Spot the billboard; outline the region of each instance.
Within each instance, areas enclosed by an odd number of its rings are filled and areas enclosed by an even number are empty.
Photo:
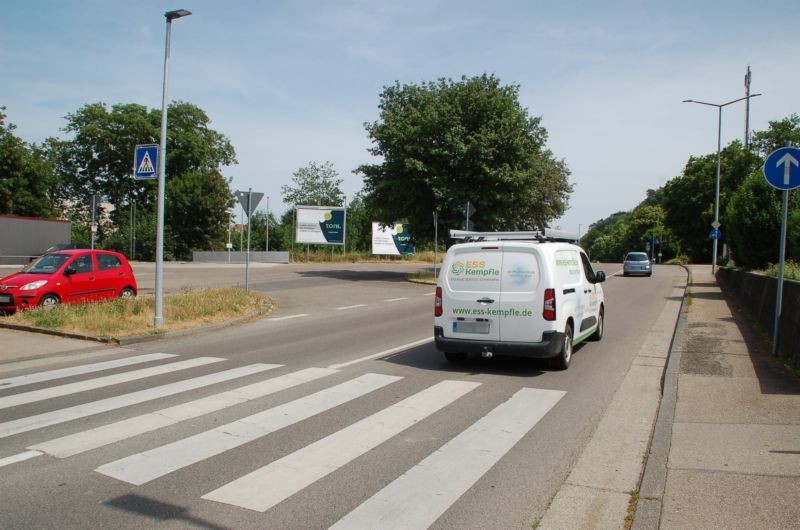
[[[372,222],[372,254],[377,255],[410,255],[415,253],[414,243],[410,233],[408,224],[404,224],[396,223],[392,225],[382,226],[377,222]]]
[[[343,245],[345,240],[345,207],[315,206],[296,206],[296,235],[295,242],[300,243]]]

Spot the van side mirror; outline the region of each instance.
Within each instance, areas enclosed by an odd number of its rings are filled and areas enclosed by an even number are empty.
[[[606,277],[604,272],[602,271],[597,271],[594,276],[594,280],[593,283],[601,283],[606,281]]]

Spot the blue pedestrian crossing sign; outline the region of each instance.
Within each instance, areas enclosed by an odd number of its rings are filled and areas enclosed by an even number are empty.
[[[800,149],[797,148],[785,147],[776,150],[769,154],[766,159],[763,168],[763,174],[770,185],[781,190],[789,190],[800,187]]]
[[[135,149],[134,166],[134,178],[139,180],[152,179],[157,178],[158,156],[159,146],[156,144],[148,144],[146,145],[137,145]]]

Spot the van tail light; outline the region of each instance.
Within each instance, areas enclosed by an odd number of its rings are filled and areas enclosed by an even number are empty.
[[[442,301],[442,288],[437,286],[435,294],[435,301],[434,316],[438,317],[442,316],[443,312]]]
[[[543,314],[543,318],[548,321],[556,321],[556,308],[555,289],[549,288],[545,290],[544,295]]]

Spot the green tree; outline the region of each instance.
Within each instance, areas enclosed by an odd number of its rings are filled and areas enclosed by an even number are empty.
[[[34,145],[30,146],[14,135],[15,125],[5,123],[4,107],[0,107],[0,214],[8,214],[41,217],[53,217],[56,210],[53,203],[53,192],[54,178],[52,169],[43,150]]]
[[[193,250],[223,248],[227,240],[227,232],[230,221],[229,211],[234,205],[234,198],[230,191],[229,182],[215,169],[191,170],[183,174],[181,178],[171,179],[167,186],[166,221],[173,243],[173,254],[179,259],[191,259]],[[183,219],[188,219],[192,222],[179,222]]]
[[[715,191],[717,163],[716,154],[710,154],[702,157],[690,157],[682,175],[668,182],[663,188],[661,204],[666,213],[665,225],[675,234],[679,234],[683,249],[694,262],[711,262],[712,242],[709,237],[714,216]],[[728,201],[733,191],[739,187],[747,176],[761,165],[761,159],[743,148],[739,141],[734,141],[721,151],[720,174],[719,221],[722,226],[723,239],[721,243],[727,242],[726,215]]]
[[[769,127],[767,131],[754,132],[752,138],[752,146],[762,157],[766,157],[770,153],[775,150],[786,146],[787,142],[794,146],[800,145],[800,116],[794,114],[784,119],[769,122]]]
[[[347,205],[347,229],[346,238],[348,251],[371,251],[372,239],[372,228],[373,216],[364,199],[363,194],[359,192],[353,198]]]
[[[363,176],[368,203],[381,222],[410,221],[418,240],[433,240],[432,211],[438,211],[442,226],[457,227],[463,223],[462,209],[468,200],[476,207],[475,226],[481,230],[508,230],[542,228],[566,210],[568,195],[573,190],[568,181],[569,171],[563,160],[557,160],[546,147],[547,131],[540,125],[541,117],[531,118],[518,102],[519,86],[503,86],[495,76],[486,74],[471,78],[462,77],[460,82],[442,79],[436,82],[385,87],[380,96],[380,120],[365,125],[374,145],[368,152],[383,159],[381,163],[362,165],[355,171]]]
[[[155,212],[157,193],[155,180],[136,180],[132,178],[133,153],[137,144],[159,144],[161,111],[134,104],[113,105],[110,110],[104,103],[87,104],[66,117],[67,123],[63,131],[71,137],[66,140],[50,139],[47,144],[50,157],[54,162],[59,179],[58,196],[69,209],[70,216],[74,221],[85,224],[90,216],[89,207],[92,195],[100,195],[114,206],[111,218],[114,229],[126,225],[132,203],[136,202],[139,219],[146,219]],[[165,254],[171,238],[171,254],[184,257],[194,249],[201,249],[224,237],[228,225],[218,220],[226,215],[232,198],[228,184],[218,171],[220,167],[236,163],[234,149],[227,138],[209,127],[210,119],[200,108],[186,102],[172,102],[168,110],[168,122],[166,170],[167,194],[165,201]],[[142,259],[151,259],[147,247],[143,246]],[[115,237],[116,245],[125,238]]]
[[[340,188],[343,181],[338,174],[331,162],[326,162],[321,165],[311,161],[308,166],[299,169],[293,173],[294,186],[284,185],[281,188],[284,203],[293,206],[303,205],[336,206],[343,204],[345,197]]]
[[[734,259],[737,265],[747,268],[759,268],[778,261],[781,205],[778,192],[768,184],[760,172],[754,172],[748,177],[740,188],[734,193],[728,206],[726,215]]]

